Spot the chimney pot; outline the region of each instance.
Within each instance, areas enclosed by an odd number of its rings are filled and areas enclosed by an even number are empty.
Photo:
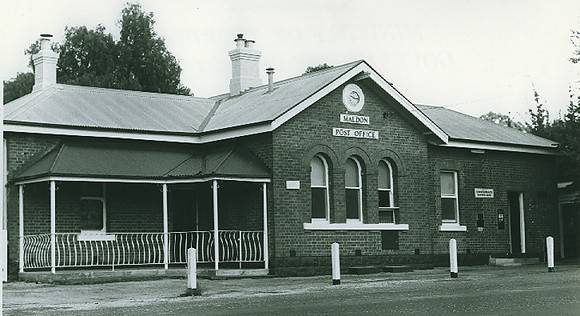
[[[253,40],[245,40],[245,47],[248,48],[253,48],[255,41]]]
[[[272,92],[273,90],[273,82],[274,68],[270,67],[266,69],[266,72],[268,76],[268,92]]]

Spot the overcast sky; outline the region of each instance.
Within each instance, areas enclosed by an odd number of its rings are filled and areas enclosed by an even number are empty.
[[[178,59],[183,69],[182,82],[198,96],[210,96],[227,91],[231,72],[227,51],[233,48],[235,33],[244,33],[246,38],[256,40],[256,48],[263,52],[261,68],[274,67],[276,80],[299,75],[310,65],[325,63],[337,65],[363,58],[415,103],[443,105],[462,112],[478,116],[489,111],[509,113],[518,120],[527,120],[527,110],[532,104],[533,86],[539,91],[553,117],[564,111],[568,101],[568,86],[580,80],[580,66],[568,62],[573,50],[569,37],[571,29],[580,29],[580,0],[544,1],[505,0],[371,1],[256,0],[234,1],[144,1],[139,1],[147,11],[152,11],[155,15],[157,33],[166,39],[167,47]],[[118,20],[125,1],[102,0],[96,1],[64,0],[39,1],[27,0],[1,0],[0,35],[2,39],[2,56],[0,74],[4,79],[13,78],[17,72],[29,71],[23,51],[42,33],[53,33],[57,42],[63,39],[65,26],[85,25],[92,28],[101,23],[118,39]]]

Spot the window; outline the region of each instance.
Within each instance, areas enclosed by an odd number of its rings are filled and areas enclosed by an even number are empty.
[[[379,209],[383,209],[380,211],[388,212],[389,219],[386,221],[391,223],[395,223],[394,197],[393,180],[393,171],[390,162],[383,160],[379,161],[378,176],[378,187]]]
[[[321,155],[317,155],[310,161],[310,167],[311,173],[310,177],[311,183],[311,193],[312,215],[312,220],[322,220],[329,221],[329,197],[328,174],[328,165],[325,159]]]
[[[458,194],[457,193],[457,172],[453,171],[441,171],[440,176],[441,198],[442,223],[455,223],[459,224]]]
[[[105,191],[104,184],[98,183],[82,183],[82,196],[80,199],[81,231],[99,231],[106,232],[106,207],[104,189]]]
[[[362,170],[360,162],[356,158],[352,157],[347,159],[345,171],[346,213],[347,222],[351,221],[362,221]]]

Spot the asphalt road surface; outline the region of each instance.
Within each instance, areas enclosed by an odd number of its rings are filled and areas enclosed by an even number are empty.
[[[334,286],[318,283],[321,279],[300,279],[294,287],[290,279],[271,279],[266,282],[288,282],[278,287],[262,287],[264,291],[246,291],[242,288],[198,297],[183,297],[134,306],[127,305],[119,306],[109,305],[87,310],[72,309],[30,308],[6,313],[6,315],[25,315],[41,313],[51,315],[323,315],[379,315],[402,314],[445,315],[453,314],[466,315],[580,315],[580,266],[562,267],[552,274],[539,267],[523,269],[517,267],[498,269],[489,268],[460,271],[459,279],[450,279],[443,270],[422,274],[392,277],[385,274],[375,275],[364,278],[344,276],[342,285]]]

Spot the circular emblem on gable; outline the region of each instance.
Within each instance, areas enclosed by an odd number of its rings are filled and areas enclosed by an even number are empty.
[[[342,97],[343,95],[343,103],[348,111],[353,112],[357,112],[361,111],[364,105],[364,95],[361,89],[358,85],[354,84],[349,84],[344,87]]]

